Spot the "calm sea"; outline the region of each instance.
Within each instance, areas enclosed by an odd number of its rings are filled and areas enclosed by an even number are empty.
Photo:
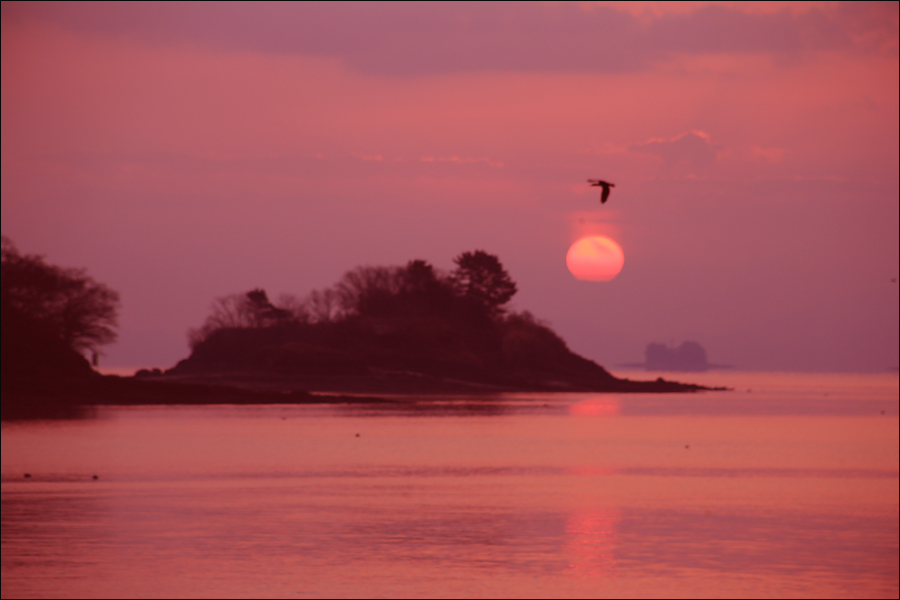
[[[672,395],[526,394],[481,399],[451,398],[383,406],[236,406],[99,408],[94,419],[2,424],[2,597],[260,597],[273,596],[658,597],[898,597],[898,376],[777,374],[727,372],[664,376],[703,384],[735,386],[735,391]]]

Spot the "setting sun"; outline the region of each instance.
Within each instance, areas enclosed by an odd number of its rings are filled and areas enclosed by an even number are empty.
[[[566,258],[567,267],[576,279],[588,281],[609,281],[615,278],[622,269],[624,262],[624,255],[620,246],[612,239],[602,236],[591,236],[580,239],[569,248]]]

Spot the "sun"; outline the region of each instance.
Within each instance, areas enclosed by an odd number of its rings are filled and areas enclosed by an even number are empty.
[[[571,245],[566,256],[567,267],[576,279],[587,281],[610,281],[618,275],[624,265],[624,255],[620,246],[612,239],[602,236],[588,236],[580,239]]]

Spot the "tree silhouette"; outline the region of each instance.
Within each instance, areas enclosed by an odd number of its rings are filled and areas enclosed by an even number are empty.
[[[432,265],[426,261],[419,259],[414,260],[410,260],[402,273],[403,286],[403,290],[408,293],[428,293],[440,285],[439,281]]]
[[[516,285],[505,270],[497,257],[482,250],[477,250],[473,252],[464,252],[455,258],[454,262],[457,266],[451,274],[451,280],[457,291],[461,296],[482,308],[491,316],[495,316],[503,312],[502,306],[508,302],[517,291]]]
[[[292,319],[291,311],[274,306],[269,299],[265,290],[258,288],[246,293],[246,306],[251,316],[251,320],[254,327],[263,327],[288,321]]]
[[[298,319],[290,309],[274,306],[269,299],[265,290],[258,288],[242,294],[234,294],[218,298],[211,304],[211,313],[201,327],[197,329],[191,329],[188,334],[189,344],[192,348],[206,339],[212,332],[225,329],[261,328]]]
[[[380,315],[390,312],[393,305],[393,301],[402,288],[400,269],[396,267],[384,267],[362,266],[346,272],[335,288],[345,314],[354,314],[367,316]]]
[[[78,352],[90,351],[96,353],[99,346],[111,343],[116,340],[117,313],[119,302],[119,294],[89,277],[83,269],[65,269],[45,263],[41,256],[20,254],[9,238],[3,237],[0,257],[2,310],[23,315],[30,321],[49,331],[67,346]]]
[[[302,304],[303,310],[308,316],[308,320],[314,323],[328,323],[341,319],[345,314],[341,305],[341,300],[338,293],[333,289],[327,288],[320,291],[312,291],[307,298]]]

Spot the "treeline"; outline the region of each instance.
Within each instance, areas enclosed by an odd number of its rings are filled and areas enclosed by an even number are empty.
[[[571,352],[561,338],[526,312],[514,313],[506,308],[518,288],[497,257],[481,250],[459,254],[450,273],[441,273],[424,260],[414,260],[401,267],[359,267],[346,273],[335,286],[298,298],[285,295],[274,304],[262,288],[218,299],[202,326],[189,332],[191,355],[166,372],[142,370],[133,378],[103,377],[93,371],[85,355],[96,357],[101,346],[115,341],[119,295],[81,270],[48,265],[41,256],[21,254],[7,237],[2,240],[2,419],[71,416],[81,404],[202,403],[214,402],[269,403],[320,401],[302,390],[378,393],[384,392],[579,391],[668,392],[700,389],[670,382],[631,382],[614,378],[599,365]]]
[[[603,389],[615,381],[602,367],[571,352],[561,338],[526,312],[516,313],[506,309],[518,288],[497,257],[482,250],[459,254],[450,273],[441,273],[425,260],[413,260],[401,267],[365,266],[348,271],[332,288],[313,292],[303,299],[284,295],[274,304],[262,288],[216,300],[204,325],[189,333],[192,355],[165,373],[170,376],[185,377],[237,376],[285,382],[285,386],[352,391],[417,391],[476,390]]]
[[[10,239],[3,237],[0,255],[0,314],[2,318],[2,350],[0,354],[0,385],[2,389],[2,418],[47,418],[73,416],[78,412],[77,406],[85,396],[96,397],[94,387],[101,378],[92,368],[85,355],[92,356],[95,363],[101,346],[115,341],[119,298],[116,292],[88,276],[83,269],[64,268],[46,263],[42,256],[21,254]]]
[[[189,344],[193,350],[217,331],[228,329],[257,329],[278,326],[334,323],[359,318],[391,318],[417,316],[434,316],[464,320],[483,325],[501,318],[506,314],[505,306],[517,291],[516,285],[495,255],[478,250],[461,254],[453,260],[456,266],[450,274],[441,273],[425,260],[411,260],[405,267],[365,266],[348,271],[335,286],[319,291],[313,291],[304,299],[284,293],[274,304],[263,288],[219,298],[211,306],[211,313],[202,326],[189,332]]]
[[[115,341],[119,295],[105,285],[94,280],[82,269],[63,268],[46,263],[42,256],[21,254],[10,239],[4,236],[0,253],[0,304],[2,308],[2,379],[6,385],[16,380],[88,374],[92,371],[83,356],[89,354],[96,360],[100,347]]]

